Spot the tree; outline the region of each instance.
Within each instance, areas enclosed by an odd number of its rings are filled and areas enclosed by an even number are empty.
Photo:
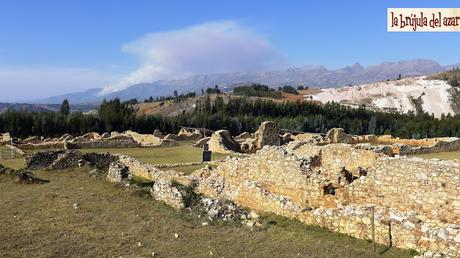
[[[177,97],[178,95],[178,91],[176,90],[175,89],[173,93],[174,97]]]
[[[452,77],[448,79],[447,83],[452,86],[455,87],[459,86],[459,81],[454,77]]]
[[[284,86],[283,86],[281,90],[283,92],[293,94],[298,95],[298,94],[297,90],[293,87],[288,85]]]
[[[369,122],[368,128],[368,132],[371,134],[375,134],[376,132],[377,124],[377,120],[375,116],[372,116]]]
[[[62,115],[67,117],[70,113],[70,105],[68,100],[66,98],[62,103],[60,108],[60,112]]]

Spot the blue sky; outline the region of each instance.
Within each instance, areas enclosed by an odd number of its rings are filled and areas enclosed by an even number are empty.
[[[460,33],[387,33],[386,28],[386,7],[460,7],[460,1],[419,1],[397,0],[373,1],[212,1],[115,1],[103,0],[97,1],[1,0],[0,7],[0,85],[7,93],[0,97],[0,101],[33,98],[90,88],[111,85],[122,87],[137,80],[166,79],[204,72],[235,71],[245,62],[257,69],[266,69],[281,66],[320,64],[330,68],[337,68],[357,62],[366,65],[383,62],[419,58],[433,59],[443,64],[460,63]],[[191,53],[205,53],[209,47],[215,50],[207,63]],[[216,69],[209,64],[218,60],[219,56],[234,63],[220,65]],[[183,51],[189,48],[187,40],[193,43],[188,52],[177,55],[170,52]],[[172,58],[183,59],[183,63],[170,62]],[[241,50],[245,46],[239,41],[249,41],[247,49]],[[233,35],[228,45],[225,33]],[[241,55],[247,55],[246,59],[236,60]],[[194,35],[205,39],[195,41]],[[167,55],[167,59],[157,58]],[[22,92],[15,89],[27,89]],[[256,60],[253,65],[249,60]],[[176,48],[166,46],[173,44]]]

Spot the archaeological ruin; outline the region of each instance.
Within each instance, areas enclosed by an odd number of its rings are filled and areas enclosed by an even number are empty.
[[[153,181],[150,191],[153,198],[176,208],[201,207],[214,217],[225,217],[231,219],[252,219],[247,210],[258,212],[270,212],[362,239],[371,239],[373,230],[377,242],[384,245],[416,250],[428,257],[438,255],[449,257],[460,257],[460,202],[458,195],[460,188],[460,160],[445,161],[412,157],[413,154],[460,150],[460,138],[442,138],[414,140],[372,135],[358,136],[346,134],[342,128],[333,128],[326,135],[309,133],[287,132],[281,134],[275,123],[266,121],[254,134],[247,133],[234,137],[226,130],[205,133],[190,128],[184,129],[177,135],[163,137],[160,131],[148,136],[129,131],[122,134],[114,133],[102,135],[94,133],[78,137],[64,136],[59,139],[44,140],[35,138],[15,141],[17,147],[27,149],[48,144],[52,146],[62,144],[62,150],[36,153],[27,157],[27,169],[58,169],[88,165],[95,166],[108,171],[108,180],[115,183],[129,182],[135,176]],[[156,165],[145,164],[129,156],[112,154],[84,154],[72,149],[105,146],[141,147],[164,146],[174,146],[178,139],[196,141],[195,146],[201,148],[207,143],[213,152],[241,154],[228,156],[226,160],[206,162],[207,166],[189,174],[175,171],[174,166],[182,164]]]

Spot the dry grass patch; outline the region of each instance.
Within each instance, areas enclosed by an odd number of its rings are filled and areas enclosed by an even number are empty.
[[[35,174],[41,178],[50,180],[50,183],[38,185],[22,185],[12,183],[8,176],[0,176],[0,198],[2,205],[0,212],[0,257],[120,257],[148,257],[153,251],[159,257],[208,257],[212,254],[216,257],[371,257],[371,243],[317,228],[304,225],[302,223],[271,215],[266,216],[262,228],[249,228],[236,223],[221,223],[213,222],[206,226],[201,225],[206,220],[184,211],[177,211],[163,204],[153,201],[150,197],[134,195],[99,178],[90,177],[87,169],[57,171],[40,171]],[[391,248],[380,257],[411,257],[412,253]],[[379,251],[385,248],[380,246]],[[175,238],[176,232],[179,237]]]
[[[455,151],[451,152],[443,152],[435,153],[423,154],[415,155],[416,157],[427,158],[425,159],[437,158],[443,160],[453,160],[455,159],[460,160],[460,151]]]

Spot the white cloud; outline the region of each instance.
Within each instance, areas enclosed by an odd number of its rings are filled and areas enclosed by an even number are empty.
[[[196,74],[205,74],[229,72],[262,70],[276,67],[282,64],[282,56],[274,49],[266,38],[234,21],[223,21],[221,22],[213,22],[196,25],[179,30],[153,33],[147,34],[139,39],[123,45],[122,50],[127,53],[136,55],[140,63],[140,67],[122,78],[116,84],[111,84],[104,89],[103,94],[123,89],[136,83],[149,82],[162,79],[177,79]]]
[[[119,77],[109,74],[102,73],[94,70],[83,68],[44,67],[6,66],[0,66],[0,101],[5,102],[23,101],[32,100],[78,91],[86,90],[90,88],[100,88],[108,84],[115,82]]]

